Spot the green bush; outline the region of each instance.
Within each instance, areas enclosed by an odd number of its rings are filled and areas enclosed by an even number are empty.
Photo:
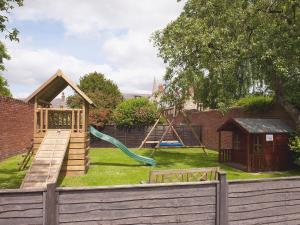
[[[151,102],[146,98],[136,98],[132,99],[129,99],[119,104],[113,112],[113,119],[117,126],[126,127],[147,126],[153,124],[157,118],[157,109],[155,104]]]
[[[299,167],[300,165],[300,135],[295,134],[293,135],[289,138],[289,146],[290,150],[294,153],[294,159],[295,165],[296,163]]]
[[[235,102],[233,106],[243,107],[245,110],[250,111],[263,111],[269,108],[273,103],[273,97],[269,96],[253,95],[254,96],[250,96],[244,97]]]

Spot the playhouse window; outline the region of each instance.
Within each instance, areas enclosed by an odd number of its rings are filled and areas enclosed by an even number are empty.
[[[236,150],[240,150],[241,148],[241,144],[240,135],[236,134],[234,134],[233,137],[233,149]]]
[[[253,142],[254,152],[257,153],[262,153],[263,149],[262,144],[262,139],[260,135],[255,135],[254,138],[254,144]]]

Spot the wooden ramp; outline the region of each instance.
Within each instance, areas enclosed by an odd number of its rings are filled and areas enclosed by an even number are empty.
[[[47,183],[53,183],[57,181],[59,173],[61,169],[65,154],[67,150],[70,138],[71,131],[67,130],[48,130],[38,150],[30,168],[27,173],[20,188],[37,188],[46,187]]]

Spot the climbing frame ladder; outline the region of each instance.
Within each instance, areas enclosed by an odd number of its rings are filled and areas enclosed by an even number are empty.
[[[44,138],[38,150],[30,168],[27,173],[20,188],[35,188],[46,187],[47,183],[53,183],[57,182],[58,176],[61,169],[62,165],[68,146],[70,140],[71,130],[48,130],[46,133]]]

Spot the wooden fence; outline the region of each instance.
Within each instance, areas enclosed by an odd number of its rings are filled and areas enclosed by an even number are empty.
[[[107,125],[100,131],[117,139],[130,148],[135,148],[139,146],[148,133],[151,127],[140,127],[127,129],[125,128],[119,128],[114,125]],[[197,141],[192,133],[191,129],[186,125],[174,125],[175,130],[177,131],[186,146],[194,146],[199,145],[198,141]],[[160,125],[155,128],[152,134],[149,138],[149,140],[159,140],[166,129],[167,129],[168,125]],[[90,142],[91,147],[114,147],[109,143],[101,140],[92,136]],[[201,141],[201,127],[197,125],[194,125],[193,128],[198,136]],[[176,140],[176,136],[171,133],[166,135],[165,140]],[[149,145],[145,147],[150,147]]]
[[[47,189],[25,190],[0,190],[0,224],[6,225],[25,224],[76,224],[86,224],[90,225],[97,224],[169,224],[194,225],[236,225],[241,224],[245,225],[264,224],[300,224],[300,177],[237,181],[227,181],[225,173],[219,173],[217,181],[190,183],[133,185],[129,186],[67,188],[56,188],[54,184],[48,184]]]

